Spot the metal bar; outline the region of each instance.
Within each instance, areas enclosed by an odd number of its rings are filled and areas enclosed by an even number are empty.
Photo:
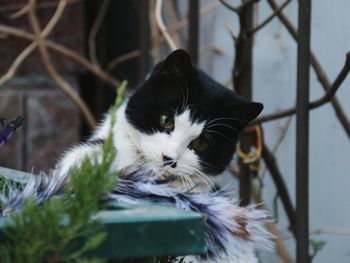
[[[298,27],[299,33],[298,42],[297,95],[297,110],[296,145],[296,211],[297,215],[296,222],[297,240],[296,238],[297,260],[298,263],[306,263],[310,262],[309,251],[309,194],[308,190],[309,186],[309,84],[310,68],[309,64],[310,58],[310,43],[311,21],[311,0],[299,0],[299,10]]]
[[[199,61],[198,62],[199,48],[199,0],[190,0],[189,3],[189,17],[188,46],[188,50],[192,60],[193,64],[197,65]]]
[[[251,0],[242,0],[242,4],[243,8],[239,11],[240,31],[236,43],[235,42],[236,54],[232,76],[233,82],[236,92],[249,100],[252,98],[252,74],[253,70],[252,57],[252,53],[253,45],[252,36],[247,34],[253,27],[253,4],[246,4]],[[245,206],[250,203],[251,195],[251,181],[252,173],[247,164],[244,163],[242,159],[239,159],[240,175],[240,205]],[[240,138],[241,148],[243,152],[249,152],[252,144],[252,140],[251,136],[243,133]]]

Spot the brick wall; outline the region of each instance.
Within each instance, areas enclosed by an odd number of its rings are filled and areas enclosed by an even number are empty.
[[[41,170],[47,171],[53,167],[62,151],[79,140],[80,119],[77,109],[49,78],[42,66],[36,51],[24,62],[15,78],[0,87],[0,117],[10,120],[20,115],[25,118],[25,123],[21,128],[0,151],[0,166],[29,171],[37,172]],[[83,30],[83,6],[82,1],[69,6],[49,38],[58,42],[78,52],[83,54],[83,41],[84,37]],[[6,37],[0,38],[0,75],[4,74],[15,58],[30,42],[4,36]],[[59,71],[75,88],[79,90],[78,75],[80,68],[57,54],[51,53],[53,61]],[[11,13],[26,1],[12,0],[3,0],[0,9],[4,15],[0,15],[0,23],[20,27],[29,31],[26,16],[13,20],[7,18],[7,14]],[[52,7],[39,8],[38,13],[42,26],[49,20],[54,10]]]

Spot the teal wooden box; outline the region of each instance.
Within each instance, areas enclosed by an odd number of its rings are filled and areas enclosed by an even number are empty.
[[[97,249],[88,256],[106,259],[137,258],[160,256],[166,256],[189,255],[202,254],[206,252],[204,228],[203,218],[199,213],[184,211],[175,208],[152,203],[139,203],[141,204],[111,206],[109,210],[102,210],[96,216],[107,231],[108,235],[106,241]],[[25,173],[3,168],[0,168],[0,175],[4,176],[13,180],[23,182],[29,175]],[[0,232],[2,227],[6,222],[7,218],[0,218]]]

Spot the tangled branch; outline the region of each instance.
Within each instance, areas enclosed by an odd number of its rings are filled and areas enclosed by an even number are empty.
[[[310,103],[309,104],[309,109],[312,110],[317,108],[331,101],[334,97],[336,93],[345,79],[349,73],[350,69],[350,52],[346,54],[346,61],[343,67],[333,84],[325,95],[318,99]],[[266,122],[293,115],[296,114],[296,107],[293,107],[288,109],[280,111],[257,118],[256,120],[252,122],[252,125],[255,124]]]

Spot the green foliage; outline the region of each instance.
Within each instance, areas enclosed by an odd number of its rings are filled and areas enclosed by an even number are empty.
[[[102,196],[113,186],[115,179],[115,174],[111,173],[109,169],[115,155],[113,148],[111,136],[107,141],[103,148],[102,161],[97,163],[96,159],[88,159],[84,160],[80,168],[73,170],[71,174],[71,180],[65,190],[64,198],[53,198],[39,205],[33,200],[29,200],[24,206],[21,212],[10,216],[9,223],[4,229],[6,237],[6,241],[0,244],[0,256],[1,262],[26,262],[30,263],[45,262],[73,262],[80,259],[83,254],[94,249],[99,246],[106,236],[96,221],[90,218],[99,210],[99,202]],[[96,260],[84,260],[83,262],[96,262]]]
[[[7,195],[11,186],[12,189],[13,187],[19,190],[22,190],[24,186],[24,184],[19,182],[17,182],[10,180],[4,176],[3,177],[0,173],[0,192],[5,195]]]
[[[312,250],[312,252],[310,256],[310,262],[315,258],[318,253],[319,252],[325,247],[326,243],[327,242],[323,240],[317,241],[319,240],[310,239],[309,243]]]
[[[96,220],[91,218],[99,209],[101,204],[100,201],[107,192],[115,185],[116,179],[116,174],[110,171],[111,164],[115,158],[115,153],[112,137],[110,133],[102,149],[101,159],[96,156],[84,160],[80,167],[72,170],[69,183],[65,188],[63,197],[56,197],[49,200],[38,205],[34,199],[28,200],[19,213],[15,213],[10,216],[8,223],[2,231],[6,238],[0,244],[0,262],[5,263],[27,263],[48,262],[53,263],[76,262],[93,263],[102,261],[97,259],[83,259],[82,256],[87,252],[95,249],[102,243],[106,236],[106,234]],[[3,185],[6,185],[2,180]]]

